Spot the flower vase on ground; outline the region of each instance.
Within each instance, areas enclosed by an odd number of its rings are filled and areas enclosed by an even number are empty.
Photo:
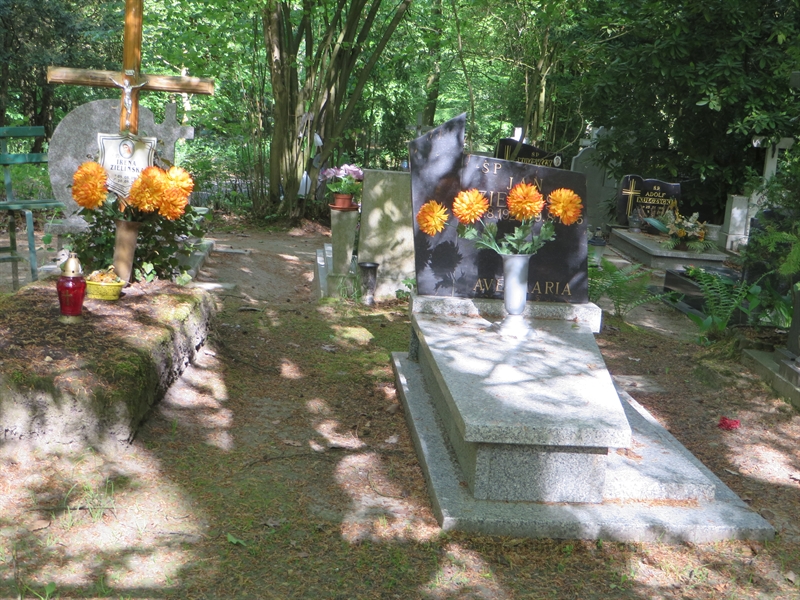
[[[138,234],[140,223],[135,221],[116,220],[116,232],[113,264],[118,277],[126,283],[130,281],[134,256],[136,248]]]

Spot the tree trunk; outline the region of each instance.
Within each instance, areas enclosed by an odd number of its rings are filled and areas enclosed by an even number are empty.
[[[304,0],[302,17],[295,27],[291,20],[293,13],[288,2],[268,0],[264,12],[264,38],[270,61],[270,70],[275,106],[275,120],[270,159],[270,197],[272,202],[279,202],[279,213],[294,217],[305,216],[313,194],[303,200],[297,196],[303,172],[307,171],[313,187],[318,171],[311,163],[314,133],[318,133],[323,140],[318,163],[325,164],[338,146],[359,100],[371,72],[412,1],[402,0],[395,9],[391,22],[384,26],[382,37],[371,47],[367,39],[378,13],[382,0],[373,0],[367,11],[367,0],[336,0],[337,7],[331,7],[321,38],[314,40],[311,21],[318,7],[310,0]],[[372,47],[371,54],[359,72],[355,74],[363,48]],[[297,54],[300,47],[305,48],[305,56],[298,58]],[[283,188],[283,200],[279,201],[281,183]]]
[[[433,127],[435,122],[435,115],[439,96],[441,68],[440,61],[441,50],[442,30],[441,24],[442,16],[442,7],[441,0],[435,0],[431,12],[431,17],[432,27],[435,34],[429,48],[429,55],[432,61],[431,72],[426,81],[426,98],[421,120],[421,126]]]

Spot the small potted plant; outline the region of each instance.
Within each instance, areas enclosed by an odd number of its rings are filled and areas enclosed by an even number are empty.
[[[93,271],[86,279],[87,291],[87,297],[90,298],[104,300],[119,300],[122,288],[127,284],[124,280],[117,276],[113,265],[105,269]]]
[[[334,202],[329,206],[333,209],[338,210],[353,210],[358,206],[353,203],[353,196],[360,191],[363,179],[363,172],[361,168],[355,165],[350,164],[346,164],[339,167],[325,169],[322,173],[322,177],[328,180],[327,185],[328,190],[333,194]]]

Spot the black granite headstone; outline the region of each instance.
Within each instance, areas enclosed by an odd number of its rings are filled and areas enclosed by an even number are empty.
[[[645,179],[636,175],[627,175],[622,179],[617,198],[617,222],[622,225],[627,225],[629,215],[641,208],[645,217],[656,217],[666,213],[673,201],[679,206],[681,187],[679,183],[670,183],[652,179]]]
[[[531,145],[522,143],[519,151],[514,161],[522,163],[557,168],[564,168],[563,155],[560,153],[551,153]],[[498,143],[495,153],[495,157],[510,161],[519,142],[513,138],[502,138]]]
[[[452,213],[453,200],[460,191],[476,188],[490,200],[490,211],[483,217],[484,222],[497,222],[499,232],[510,232],[520,223],[509,218],[506,202],[508,192],[519,182],[536,183],[544,197],[557,188],[569,188],[586,200],[586,177],[580,173],[462,153],[464,136],[465,115],[461,115],[409,143],[411,173],[417,289],[420,294],[465,297],[502,298],[502,259],[495,251],[476,248],[474,242],[459,238],[456,229],[457,222]],[[586,223],[582,217],[578,223],[568,226],[555,222],[556,238],[543,246],[530,262],[528,299],[536,301],[582,303],[588,302]],[[415,218],[421,206],[430,200],[436,200],[447,208],[450,218],[444,230],[433,237],[421,232]]]

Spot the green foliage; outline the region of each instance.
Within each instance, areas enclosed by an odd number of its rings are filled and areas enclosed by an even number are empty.
[[[401,281],[406,289],[404,290],[400,289],[396,290],[395,294],[397,299],[404,300],[408,300],[411,296],[411,294],[416,292],[416,278],[406,278]]]
[[[182,274],[180,266],[180,256],[190,254],[196,247],[196,241],[202,238],[204,231],[204,218],[194,207],[188,206],[183,216],[173,221],[157,217],[142,221],[139,231],[134,262],[134,278],[140,281],[150,281],[156,277],[171,279]],[[107,268],[113,261],[116,227],[113,217],[102,211],[82,211],[90,226],[88,232],[71,236],[70,243],[72,250],[77,252],[85,272]]]
[[[728,193],[742,190],[748,167],[760,168],[761,157],[750,141],[755,134],[772,139],[797,133],[798,96],[789,89],[789,77],[800,53],[798,5],[790,2],[761,3],[744,0],[669,0],[636,3],[610,2],[595,4],[584,13],[582,31],[588,42],[580,47],[587,55],[581,82],[584,115],[593,123],[604,126],[608,132],[597,141],[603,164],[611,169],[616,179],[629,172],[683,183],[683,195],[707,218],[721,215]]]
[[[664,294],[656,295],[647,290],[650,279],[651,272],[638,264],[630,264],[620,268],[606,259],[602,259],[602,268],[598,268],[593,265],[589,265],[589,274],[588,293],[590,302],[596,302],[606,295],[612,303],[614,316],[624,319],[629,312],[638,306],[665,298]]]
[[[544,221],[538,234],[533,233],[534,220],[524,222],[519,226],[515,227],[513,233],[504,235],[502,239],[498,239],[498,228],[497,223],[490,223],[484,224],[480,232],[476,226],[458,224],[458,236],[468,240],[474,240],[476,248],[492,250],[502,255],[519,254],[534,254],[543,247],[546,242],[555,239],[555,227],[551,221]]]
[[[687,249],[692,252],[701,253],[707,250],[710,250],[716,247],[715,242],[708,240],[702,240],[694,239],[685,242]],[[661,243],[662,247],[668,250],[672,250],[681,244],[684,240],[677,237],[671,237]]]
[[[739,310],[752,320],[761,302],[760,298],[761,288],[758,284],[761,279],[751,285],[745,282],[735,282],[727,277],[700,269],[695,269],[691,277],[701,288],[704,298],[704,317],[694,314],[688,314],[689,318],[699,327],[699,337],[701,341],[719,338],[723,336],[735,311]]]

